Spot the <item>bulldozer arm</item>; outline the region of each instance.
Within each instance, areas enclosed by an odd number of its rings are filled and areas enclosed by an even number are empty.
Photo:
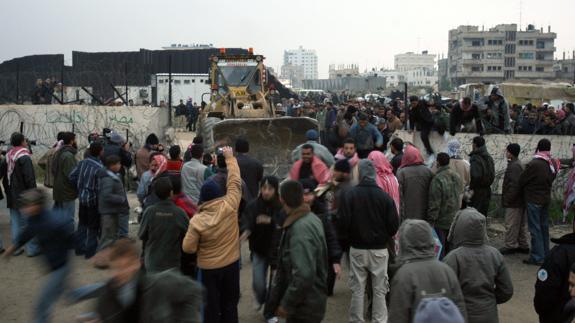
[[[313,129],[318,130],[318,122],[313,119],[305,117],[296,118],[287,117],[281,118],[228,119],[220,121],[214,124],[212,128],[212,133],[215,146],[229,145],[233,146],[236,139],[241,138],[247,139],[250,145],[250,150],[249,154],[263,163],[266,174],[274,175],[282,178],[286,177],[291,166],[291,153],[293,149],[307,140],[305,135],[308,130]]]

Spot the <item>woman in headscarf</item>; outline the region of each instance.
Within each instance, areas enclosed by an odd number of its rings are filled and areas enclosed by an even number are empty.
[[[143,201],[143,210],[156,203],[160,200],[155,193],[154,188],[154,184],[157,179],[161,177],[165,177],[170,176],[169,172],[167,171],[168,167],[168,160],[164,155],[160,154],[156,154],[151,158],[150,167],[152,177],[148,185],[147,194]],[[179,174],[176,176],[180,176]]]
[[[424,161],[418,149],[412,145],[406,145],[400,167],[397,173],[397,179],[399,183],[400,193],[400,201],[401,205],[400,210],[401,220],[410,219],[426,219],[427,215],[429,190],[430,183],[433,176],[431,171],[428,167],[424,165]]]
[[[453,138],[447,142],[447,148],[445,152],[449,155],[450,159],[449,168],[460,176],[463,184],[461,191],[463,192],[466,186],[469,186],[470,180],[470,163],[466,160],[461,157],[461,144],[458,139]],[[431,170],[435,174],[437,171],[437,162],[435,162]]]
[[[397,179],[393,173],[393,167],[383,153],[379,151],[372,151],[368,156],[368,160],[372,161],[376,171],[377,176],[376,179],[377,185],[393,199],[396,205],[397,210],[399,215],[400,203],[399,184]]]
[[[575,203],[575,168],[571,172],[568,180],[566,190],[564,194],[563,209],[563,221],[565,221],[569,212],[573,207]],[[571,149],[573,157],[574,162],[573,163],[574,168],[575,166],[575,143]]]

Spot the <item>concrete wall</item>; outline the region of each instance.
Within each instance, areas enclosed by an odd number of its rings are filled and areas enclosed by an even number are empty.
[[[494,160],[496,173],[495,181],[492,189],[494,193],[500,194],[502,182],[507,163],[505,155],[505,150],[508,144],[513,142],[518,143],[521,147],[521,153],[519,157],[522,162],[526,163],[531,160],[535,152],[538,141],[543,138],[549,139],[552,143],[552,156],[555,158],[572,158],[571,148],[575,141],[575,136],[553,136],[531,135],[516,135],[488,135],[484,136],[488,150]],[[558,199],[562,199],[565,188],[571,169],[560,170],[559,175],[555,181],[553,187],[553,196]],[[417,146],[425,157],[425,150],[421,140],[419,131],[411,134],[404,130],[396,132],[396,136]],[[462,157],[469,159],[469,154],[472,149],[472,139],[478,134],[464,133],[458,133],[455,137],[462,143]],[[446,151],[447,141],[452,138],[447,134],[445,138],[435,132],[431,134],[430,142],[436,153]]]
[[[24,122],[24,135],[31,140],[37,140],[38,146],[32,147],[34,158],[39,158],[43,152],[53,145],[58,132],[74,130],[77,135],[79,149],[85,147],[87,143],[87,138],[90,133],[102,133],[103,128],[111,128],[125,136],[128,130],[128,140],[138,147],[145,141],[145,137],[151,133],[155,133],[162,139],[165,135],[165,130],[168,123],[168,110],[150,107],[120,107],[59,105],[1,105],[0,110],[0,139],[9,143],[10,137],[13,132],[20,131],[20,123]]]

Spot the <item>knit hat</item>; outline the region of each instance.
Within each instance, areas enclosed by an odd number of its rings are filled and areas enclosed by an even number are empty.
[[[344,173],[350,173],[351,171],[351,167],[349,161],[346,159],[341,159],[337,161],[334,166],[334,170],[337,171]]]
[[[513,156],[518,157],[520,152],[520,145],[516,143],[512,143],[507,146],[506,150],[513,155]]]
[[[200,191],[200,200],[204,202],[208,202],[214,199],[224,196],[224,193],[219,185],[213,180],[209,180],[203,184]]]
[[[113,143],[120,145],[122,145],[125,143],[125,139],[119,134],[116,132],[112,132],[110,137],[110,141]]]
[[[450,323],[463,323],[465,322],[462,315],[456,305],[449,299],[445,297],[431,297],[422,299],[419,304],[416,311],[413,322],[416,323],[431,323],[435,322]]]
[[[447,149],[446,153],[448,154],[450,158],[454,158],[460,156],[461,145],[459,141],[456,139],[451,139],[447,144]]]
[[[306,138],[309,140],[317,140],[319,136],[317,131],[313,129],[311,129],[306,132]]]

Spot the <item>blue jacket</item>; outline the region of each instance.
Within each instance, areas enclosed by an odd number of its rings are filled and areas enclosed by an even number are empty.
[[[376,127],[372,124],[368,123],[365,128],[360,127],[359,122],[350,128],[349,133],[350,137],[356,141],[356,145],[358,150],[371,150],[382,145],[383,143],[383,137]]]
[[[51,270],[56,270],[63,266],[68,262],[69,252],[74,246],[74,223],[72,218],[66,217],[56,212],[52,212],[46,209],[39,215],[28,217],[27,225],[19,237],[16,247],[17,249],[23,246],[30,240],[36,237],[39,245],[48,264]]]
[[[97,202],[98,188],[99,184],[98,175],[99,170],[104,168],[101,161],[94,157],[90,156],[79,162],[69,176],[70,181],[77,189],[79,196],[79,200],[81,205],[97,207],[98,203]]]

